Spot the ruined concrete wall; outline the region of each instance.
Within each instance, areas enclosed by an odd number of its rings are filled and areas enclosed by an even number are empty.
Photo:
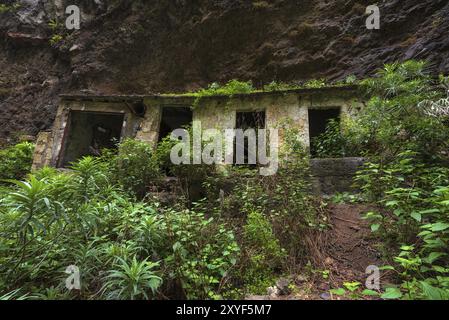
[[[39,133],[37,137],[33,159],[32,170],[35,170],[46,166],[50,166],[51,164],[52,151],[51,149],[53,144],[52,141],[52,131],[45,131]]]
[[[313,178],[313,191],[317,194],[331,195],[339,192],[347,192],[352,190],[353,180],[356,173],[366,161],[362,158],[340,158],[338,159],[313,159],[310,161],[311,171]]]
[[[142,122],[137,132],[135,138],[148,143],[155,147],[159,139],[160,123],[161,123],[162,111],[164,107],[191,107],[193,103],[194,99],[190,97],[184,97],[180,96],[176,97],[161,96],[157,97],[148,97],[144,99],[144,103],[147,108],[146,113]]]
[[[296,95],[287,94],[285,95],[271,95],[252,96],[216,99],[214,98],[207,98],[202,100],[199,106],[194,109],[194,122],[201,122],[202,129],[215,129],[222,130],[236,128],[236,112],[251,112],[266,111],[266,129],[274,128],[281,129],[280,125],[288,119],[288,126],[298,129],[300,134],[299,139],[307,145],[308,139],[308,123],[307,108]],[[280,142],[282,145],[282,130],[280,130]]]
[[[159,131],[161,116],[162,115],[161,111],[160,102],[156,99],[148,99],[150,98],[144,100],[147,110],[141,123],[138,129],[135,137],[139,140],[146,142],[150,144],[154,147],[157,143],[159,135]]]
[[[314,109],[341,108],[341,118],[349,117],[354,114],[363,107],[363,103],[352,93],[344,92],[336,92],[308,94],[296,93],[252,95],[240,96],[229,98],[203,98],[194,111],[194,121],[200,121],[203,129],[217,129],[219,130],[235,128],[236,122],[236,112],[255,111],[266,111],[266,128],[279,128],[280,142],[282,145],[283,137],[283,132],[282,127],[285,122],[287,127],[298,130],[298,138],[307,148],[310,147],[309,124],[308,109]]]
[[[281,126],[297,129],[299,138],[307,149],[310,145],[308,109],[313,109],[341,107],[341,117],[352,116],[364,105],[356,96],[355,91],[330,88],[325,90],[313,90],[270,93],[261,93],[242,95],[238,95],[231,97],[204,97],[199,104],[194,106],[193,119],[194,123],[201,123],[202,129],[217,129],[221,131],[227,129],[234,129],[236,125],[236,112],[261,111],[266,111],[266,129],[279,128],[279,141],[282,146],[284,132]],[[125,115],[125,121],[122,133],[122,138],[131,137],[150,143],[152,146],[156,146],[159,136],[161,118],[163,107],[185,107],[194,105],[195,97],[179,95],[181,96],[154,96],[140,97],[136,96],[124,97],[71,97],[63,100],[58,110],[50,136],[43,134],[41,138],[41,144],[49,144],[36,154],[36,166],[44,165],[58,166],[62,154],[64,150],[70,111],[85,111],[103,113],[119,113]],[[145,114],[137,115],[129,105],[137,101],[143,102],[146,109]]]
[[[128,106],[124,103],[118,103],[91,101],[64,101],[59,108],[53,125],[50,143],[51,143],[50,154],[49,158],[51,159],[49,165],[54,166],[58,166],[66,143],[71,143],[65,139],[68,133],[67,129],[69,122],[69,116],[71,111],[82,111],[112,113],[122,114],[125,116],[124,120],[123,137],[135,137],[143,119],[140,118],[132,114]]]

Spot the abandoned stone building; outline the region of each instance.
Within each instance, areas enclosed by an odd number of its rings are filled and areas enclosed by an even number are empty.
[[[201,121],[202,129],[216,129],[247,128],[252,126],[272,128],[288,119],[288,124],[295,127],[299,133],[300,139],[306,147],[310,147],[312,139],[324,132],[328,120],[349,117],[357,112],[363,106],[363,102],[359,96],[357,88],[353,86],[330,87],[269,92],[256,92],[231,96],[218,96],[204,97],[197,103],[195,95],[144,95],[122,96],[61,95],[61,100],[53,126],[49,131],[41,132],[37,138],[33,167],[38,168],[45,166],[64,168],[74,161],[86,155],[95,155],[103,148],[113,148],[117,142],[125,138],[135,138],[155,145],[174,130],[190,124],[194,121]],[[320,190],[325,193],[347,189],[350,180],[342,177],[350,177],[361,163],[362,159],[352,158],[343,159],[312,159],[312,170]]]

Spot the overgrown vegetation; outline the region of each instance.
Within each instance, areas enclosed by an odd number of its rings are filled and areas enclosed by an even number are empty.
[[[24,178],[26,174],[30,172],[32,164],[32,157],[34,150],[34,145],[27,142],[23,142],[0,151],[0,180],[11,179],[19,179]]]
[[[59,19],[53,19],[48,23],[48,27],[49,27],[52,33],[52,34],[49,40],[50,45],[54,46],[58,44],[63,40],[65,35],[67,34],[67,30],[66,30],[64,25],[57,20]]]
[[[357,134],[356,140],[362,146],[370,160],[358,174],[355,180],[363,193],[366,201],[378,203],[379,210],[366,213],[366,219],[372,222],[371,229],[382,241],[382,250],[392,263],[391,269],[396,271],[400,285],[396,288],[389,288],[389,297],[413,299],[449,299],[448,259],[449,205],[448,199],[449,177],[448,159],[449,128],[447,124],[447,117],[429,114],[422,106],[422,101],[438,101],[445,93],[426,72],[426,63],[410,61],[405,63],[387,65],[375,79],[366,80],[364,84],[371,99],[354,124],[353,132]],[[444,77],[440,77],[442,84],[446,81]]]
[[[203,213],[200,208],[189,210],[180,204],[172,207],[162,207],[155,200],[142,202],[123,190],[120,185],[111,184],[112,178],[108,173],[109,163],[88,157],[73,165],[71,173],[59,173],[51,169],[44,169],[29,176],[25,182],[13,181],[13,186],[2,190],[1,213],[1,264],[0,271],[2,292],[7,293],[20,287],[20,294],[28,293],[29,298],[59,299],[74,298],[99,299],[134,299],[162,297],[166,295],[171,297],[206,298],[218,297],[221,282],[226,276],[226,272],[237,262],[239,247],[227,225]],[[65,287],[65,268],[75,264],[81,271],[82,291],[68,291]]]
[[[242,94],[254,92],[255,90],[251,81],[245,82],[240,81],[236,80],[232,80],[222,86],[217,83],[212,83],[209,87],[205,89],[201,89],[194,93],[195,99],[193,106],[194,107],[198,106],[202,98],[210,96],[219,96],[221,95],[231,97],[236,94]]]
[[[174,94],[177,95],[183,95],[196,97],[192,107],[196,107],[200,105],[200,101],[205,97],[218,96],[223,96],[231,98],[235,95],[240,94],[258,93],[263,92],[283,91],[303,89],[316,89],[328,87],[338,87],[352,85],[356,84],[359,81],[353,76],[349,76],[343,81],[339,81],[331,83],[324,79],[319,79],[311,80],[301,83],[290,83],[274,81],[262,86],[261,88],[257,88],[254,86],[252,81],[241,81],[234,79],[224,84],[222,84],[215,82],[211,84],[206,88],[203,88],[193,92],[181,94]],[[173,95],[172,93],[167,95]]]
[[[21,7],[21,4],[16,2],[14,2],[10,4],[0,4],[0,14],[2,13],[9,12],[13,12],[17,10]]]
[[[69,172],[46,168],[30,173],[33,144],[23,143],[0,151],[0,175],[2,182],[0,193],[0,300],[19,299],[165,299],[178,298],[201,299],[241,298],[248,294],[262,294],[282,276],[314,268],[320,238],[329,226],[329,218],[321,199],[312,195],[308,152],[298,139],[298,134],[286,120],[281,126],[284,142],[280,151],[281,166],[276,176],[264,177],[251,168],[237,166],[219,170],[209,165],[174,165],[168,160],[175,140],[165,139],[154,149],[145,143],[133,140],[124,140],[115,152],[105,150],[100,158],[87,157],[72,164]],[[427,74],[425,62],[410,61],[405,63],[388,65],[374,78],[361,82],[368,99],[366,107],[355,118],[329,123],[328,130],[317,140],[315,153],[322,157],[365,156],[367,161],[354,180],[361,193],[357,195],[340,194],[333,197],[340,202],[367,202],[376,208],[365,214],[374,235],[380,242],[380,250],[388,263],[381,269],[396,273],[393,283],[380,292],[361,289],[361,282],[348,281],[330,293],[356,299],[377,295],[385,299],[449,299],[448,243],[449,239],[449,129],[445,103],[448,79],[442,76],[438,82]],[[197,93],[198,99],[211,95],[227,95],[254,92],[251,82],[232,81],[222,87],[215,84]],[[181,194],[165,203],[152,192],[164,187],[166,175],[177,178]],[[81,290],[68,290],[66,286],[68,266],[76,266],[81,271]],[[273,82],[265,90],[278,90],[287,86]],[[322,87],[324,80],[309,83],[314,87]],[[329,272],[320,270],[322,277],[329,277]],[[344,83],[355,83],[353,76]]]
[[[290,141],[297,143],[294,157],[290,154],[289,161],[293,164],[277,177],[266,179],[257,175],[255,170],[236,168],[228,172],[214,171],[211,166],[204,167],[208,174],[191,175],[192,168],[171,166],[167,168],[167,152],[173,142],[165,139],[155,151],[145,143],[132,140],[124,140],[115,153],[105,150],[100,158],[87,157],[73,164],[67,173],[48,168],[41,169],[21,179],[29,167],[13,172],[8,166],[3,169],[21,180],[9,180],[0,192],[0,291],[3,299],[149,299],[179,298],[198,299],[240,298],[249,293],[263,293],[285,272],[300,262],[307,262],[307,237],[312,236],[311,225],[317,233],[321,228],[314,204],[308,190],[307,157],[292,132]],[[182,189],[193,181],[205,184],[205,198],[195,203],[190,200],[188,191],[175,202],[163,204],[151,195],[150,188],[160,185],[165,172],[164,168],[180,179]],[[68,276],[65,272],[69,266],[76,266],[81,271],[81,290],[67,290],[65,280]],[[21,163],[23,144],[6,151],[11,163]],[[303,244],[301,250],[297,250],[296,243]],[[26,156],[31,159],[31,150]]]

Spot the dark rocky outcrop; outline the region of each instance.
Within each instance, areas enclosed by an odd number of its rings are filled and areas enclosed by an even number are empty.
[[[385,62],[414,58],[429,59],[434,72],[449,72],[449,4],[447,0],[386,0],[381,3],[381,30],[367,30],[365,26],[365,9],[372,1],[334,0],[277,0],[267,1],[233,0],[132,0],[20,0],[0,0],[8,6],[20,2],[20,7],[0,13],[0,137],[9,137],[17,131],[32,134],[49,127],[53,120],[59,93],[86,91],[100,93],[141,93],[181,91],[194,89],[214,81],[224,81],[234,78],[253,81],[257,86],[274,80],[301,81],[312,78],[325,77],[331,80],[342,79],[351,74],[361,77],[369,75]],[[51,20],[64,21],[64,7],[69,4],[78,4],[84,13],[80,31],[65,34],[63,40],[51,46],[50,41],[55,32],[48,24]]]

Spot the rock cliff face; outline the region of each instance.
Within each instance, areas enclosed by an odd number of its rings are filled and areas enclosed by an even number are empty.
[[[295,82],[313,78],[341,79],[352,74],[361,77],[369,75],[383,63],[413,58],[430,60],[435,73],[449,71],[449,2],[445,0],[384,0],[379,5],[381,12],[381,30],[367,30],[365,26],[365,9],[373,1],[333,0],[281,0],[261,1],[239,0],[71,0],[0,0],[0,55],[0,138],[10,138],[17,132],[32,134],[49,127],[53,121],[59,94],[68,92],[121,93],[135,93],[168,92],[190,90],[215,81],[222,82],[231,79],[253,80],[255,86],[275,80]],[[81,30],[72,32],[64,29],[65,9],[68,4],[78,4],[82,11]]]

